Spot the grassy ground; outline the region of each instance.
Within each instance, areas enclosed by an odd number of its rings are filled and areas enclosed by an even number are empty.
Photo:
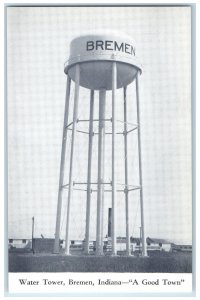
[[[124,257],[116,256],[118,257],[105,256],[101,257],[89,256],[70,256],[47,254],[36,254],[34,255],[30,253],[25,254],[19,253],[9,253],[9,272],[135,272],[146,273],[150,272],[169,273],[188,273],[192,272],[192,255],[189,253],[167,253],[155,255],[148,257]]]

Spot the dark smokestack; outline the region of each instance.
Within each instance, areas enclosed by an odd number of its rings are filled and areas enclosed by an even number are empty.
[[[108,237],[111,237],[111,220],[112,212],[112,208],[108,208]]]

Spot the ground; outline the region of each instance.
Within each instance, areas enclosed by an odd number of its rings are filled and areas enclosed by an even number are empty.
[[[192,253],[162,253],[151,255],[148,257],[135,257],[115,256],[117,257],[105,256],[100,257],[92,256],[79,256],[71,255],[71,256],[47,254],[17,253],[9,253],[9,272],[119,272],[152,273],[192,273]]]

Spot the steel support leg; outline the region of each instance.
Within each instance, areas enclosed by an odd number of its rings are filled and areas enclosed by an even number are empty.
[[[67,74],[67,79],[66,94],[65,101],[64,120],[63,130],[62,145],[61,155],[60,166],[60,170],[59,187],[58,194],[57,211],[56,224],[55,235],[54,248],[53,252],[55,253],[59,253],[60,249],[59,240],[60,242],[60,231],[61,215],[62,201],[62,197],[63,187],[62,189],[64,177],[65,158],[66,148],[67,134],[67,130],[66,126],[68,123],[69,106],[70,94],[70,90],[71,80],[69,76]]]
[[[125,173],[125,202],[126,220],[126,251],[127,255],[130,255],[130,242],[129,225],[129,206],[128,187],[128,155],[127,136],[127,100],[126,93],[127,87],[124,87],[124,155]]]
[[[116,190],[115,169],[115,165],[116,141],[116,111],[115,102],[117,83],[117,69],[116,62],[113,62],[112,65],[112,234],[111,232],[112,238],[112,255],[116,255],[117,251],[116,250],[116,232],[115,228],[116,224],[115,225],[116,215]]]
[[[104,120],[102,120],[103,124],[102,140],[102,162],[103,160],[102,167],[102,183],[101,187],[102,193],[102,198],[101,221],[101,250],[103,254],[104,238],[103,234],[104,222],[104,193],[105,185],[103,184],[104,182],[104,178],[105,160],[105,112],[106,104],[104,103]],[[105,92],[105,95],[102,96],[106,98],[106,91],[102,91],[102,93]],[[103,101],[105,102],[106,100]]]
[[[85,243],[85,253],[88,254],[89,254],[89,243],[90,223],[90,217],[91,189],[91,173],[92,157],[93,137],[93,122],[94,102],[94,92],[95,91],[91,90],[90,99],[90,108],[89,135],[88,155],[88,161],[87,180],[87,195],[86,214],[86,224]]]
[[[137,72],[136,79],[136,96],[137,110],[137,114],[138,132],[138,146],[139,164],[139,174],[140,192],[140,199],[141,217],[141,225],[142,243],[142,256],[147,256],[146,245],[145,235],[144,224],[144,216],[143,199],[143,195],[142,176],[142,171],[141,152],[141,145],[140,126],[140,117],[139,98],[139,87],[138,74]]]
[[[65,254],[68,255],[69,255],[70,245],[70,239],[69,235],[70,229],[70,213],[71,201],[73,190],[73,165],[74,149],[76,134],[77,117],[78,113],[78,108],[79,90],[80,72],[80,68],[79,64],[76,64],[75,77],[75,86],[74,103],[73,122],[72,135],[71,150],[70,161],[69,180],[68,198],[67,215],[66,229],[65,248]]]
[[[97,198],[97,221],[96,242],[96,253],[97,255],[101,255],[103,254],[102,243],[102,234],[101,229],[102,215],[102,193],[103,173],[104,164],[103,157],[104,157],[103,152],[103,144],[105,131],[104,130],[105,120],[104,122],[105,116],[105,101],[106,91],[104,90],[100,90],[99,93],[99,130],[98,151],[98,177]]]

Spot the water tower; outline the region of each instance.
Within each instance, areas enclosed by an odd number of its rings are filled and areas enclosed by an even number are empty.
[[[129,201],[129,193],[134,190],[138,189],[140,193],[141,228],[142,242],[142,255],[146,256],[146,249],[144,231],[143,202],[141,154],[140,129],[139,92],[139,87],[138,78],[141,73],[141,68],[137,60],[135,46],[132,40],[127,35],[115,34],[107,34],[97,35],[93,34],[81,36],[76,38],[71,41],[69,59],[65,65],[64,70],[67,76],[67,82],[62,143],[59,186],[55,238],[54,253],[59,253],[60,230],[61,223],[62,197],[63,188],[67,186],[68,190],[67,203],[66,235],[65,242],[65,254],[70,255],[70,210],[71,206],[73,189],[75,184],[81,184],[73,181],[74,161],[74,150],[76,143],[77,124],[81,121],[87,121],[89,126],[88,137],[88,148],[87,177],[84,183],[86,186],[86,203],[85,246],[85,253],[89,255],[90,229],[91,185],[96,184],[97,217],[96,228],[96,255],[103,255],[103,237],[102,226],[105,185],[109,183],[112,206],[111,225],[111,233],[112,255],[117,255],[116,242],[116,227],[118,226],[116,218],[116,193],[118,192],[116,182],[116,171],[117,167],[116,154],[117,149],[116,140],[116,103],[121,100],[116,98],[116,89],[123,89],[123,96],[122,98],[124,110],[122,114],[123,118],[124,168],[124,176],[123,189],[125,205],[126,233],[126,254],[130,255]],[[137,122],[131,131],[136,132],[138,143],[138,159],[139,185],[135,187],[129,184],[128,177],[128,166],[127,143],[128,134],[127,125],[127,86],[135,81],[135,86],[137,114]],[[111,176],[112,178],[110,183],[104,182],[105,144],[105,137],[106,133],[105,129],[107,121],[111,123],[112,154],[111,155]],[[90,114],[88,120],[78,120],[79,94],[79,90],[80,86],[90,90]],[[96,182],[91,182],[93,143],[94,134],[93,129],[93,121],[98,122],[98,168]],[[69,182],[64,185],[65,159],[67,135],[69,128],[72,132],[71,139],[69,174]],[[71,79],[75,83],[73,113],[73,121],[68,123]],[[106,98],[108,90],[111,91],[112,111],[109,119],[105,119]],[[98,92],[99,103],[98,118],[94,120],[94,114],[95,96]]]

